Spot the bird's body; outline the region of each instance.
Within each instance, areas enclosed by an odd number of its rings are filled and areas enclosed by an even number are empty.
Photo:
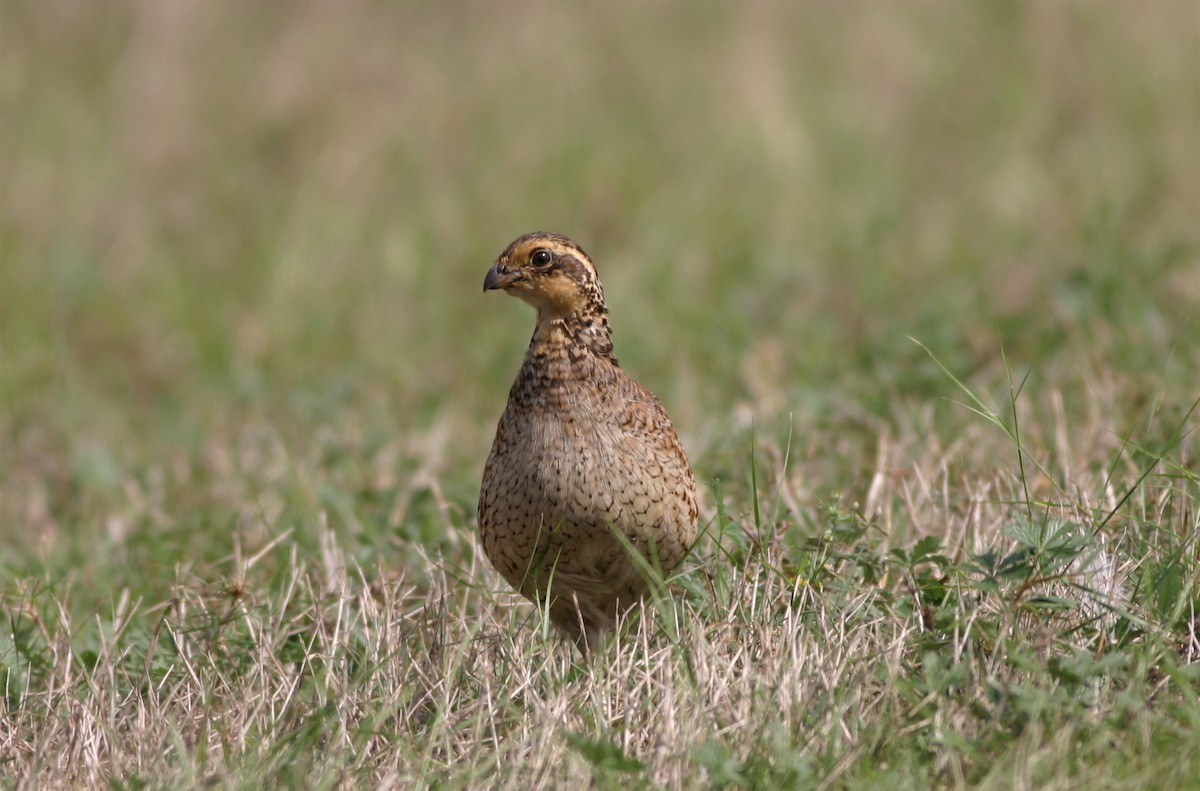
[[[539,311],[534,334],[499,424],[484,473],[478,511],[482,546],[495,567],[524,596],[548,608],[550,618],[586,651],[623,611],[637,602],[646,591],[648,582],[630,548],[664,571],[671,571],[685,555],[696,535],[697,503],[695,480],[680,442],[659,400],[621,370],[613,354],[602,289],[593,264],[576,244],[556,234],[539,233],[522,236],[506,249],[488,275],[484,289],[501,288],[526,300]]]

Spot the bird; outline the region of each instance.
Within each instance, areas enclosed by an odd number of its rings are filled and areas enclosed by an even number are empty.
[[[522,235],[508,245],[485,275],[484,292],[499,290],[523,300],[537,310],[533,335],[513,385],[484,468],[477,513],[482,548],[492,564],[514,589],[546,611],[552,624],[572,639],[585,657],[600,645],[603,635],[649,591],[648,566],[670,574],[687,554],[697,535],[698,497],[694,472],[661,401],[622,370],[616,359],[602,285],[593,261],[576,242],[558,233],[535,232]]]

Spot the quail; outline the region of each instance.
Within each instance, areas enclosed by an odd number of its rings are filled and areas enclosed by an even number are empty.
[[[677,435],[660,401],[623,371],[615,358],[602,287],[594,263],[576,243],[558,233],[536,232],[520,236],[507,247],[487,273],[483,291],[502,290],[527,302],[538,312],[533,335],[500,420],[484,471],[478,506],[481,545],[493,565],[517,591],[546,610],[552,623],[572,638],[586,656],[603,634],[648,591],[649,582],[633,551],[666,574],[678,565],[696,537],[698,510],[695,478]]]

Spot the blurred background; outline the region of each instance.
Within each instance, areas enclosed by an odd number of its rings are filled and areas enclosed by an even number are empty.
[[[750,427],[864,438],[859,449],[869,461],[875,433],[955,393],[913,336],[982,393],[1006,393],[1002,354],[1073,414],[1090,415],[1119,436],[1156,408],[1181,416],[1200,391],[1200,15],[1194,2],[920,3],[350,3],[3,0],[0,12],[0,539],[10,563],[94,564],[228,553],[229,530],[250,525],[269,534],[320,516],[371,545],[382,535],[448,542],[470,534],[478,476],[534,318],[523,304],[480,290],[489,263],[518,234],[539,228],[568,234],[592,254],[604,279],[620,361],[666,402],[702,477],[742,474]],[[856,453],[841,448],[823,486],[853,489],[863,476]],[[176,552],[138,555],[138,541]]]

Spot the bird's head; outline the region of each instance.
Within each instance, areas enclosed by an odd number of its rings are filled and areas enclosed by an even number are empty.
[[[594,265],[583,249],[565,236],[547,232],[535,232],[521,236],[508,245],[488,272],[484,282],[484,290],[500,289],[527,302],[538,310],[539,317],[561,319],[603,316],[606,312],[601,284]]]

